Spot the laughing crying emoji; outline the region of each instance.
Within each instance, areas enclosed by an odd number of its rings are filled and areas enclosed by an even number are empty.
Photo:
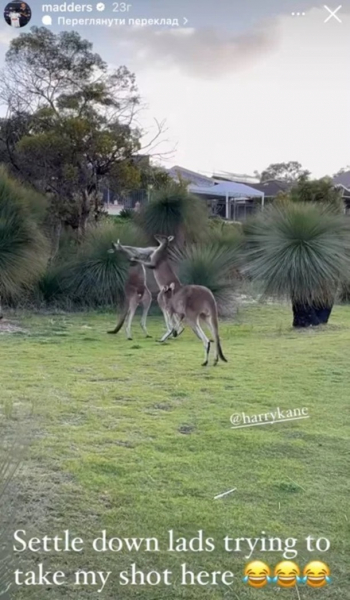
[[[270,574],[271,572],[269,566],[265,563],[261,561],[256,560],[248,564],[245,568],[244,574],[243,581],[253,587],[257,588],[261,588],[265,586],[270,580]]]

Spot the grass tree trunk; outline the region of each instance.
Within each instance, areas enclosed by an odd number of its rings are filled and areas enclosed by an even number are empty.
[[[316,307],[315,310],[317,316],[320,322],[320,324],[327,324],[332,310],[333,308],[333,303],[329,304],[331,305],[324,305]]]
[[[327,324],[333,307],[333,303],[330,305],[324,305],[306,304],[298,302],[293,302],[293,327],[298,328],[304,328],[312,326],[317,326],[323,324]]]

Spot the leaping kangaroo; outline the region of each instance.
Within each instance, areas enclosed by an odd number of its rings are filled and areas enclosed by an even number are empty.
[[[222,350],[219,334],[218,313],[216,301],[213,294],[208,288],[198,285],[188,285],[177,287],[172,284],[164,287],[161,293],[171,315],[176,314],[181,322],[186,321],[190,326],[198,338],[203,342],[205,353],[204,367],[208,365],[211,342],[207,337],[200,324],[201,319],[206,323],[213,336],[215,345],[215,351],[214,366],[218,365],[219,357],[222,361],[227,362]]]
[[[132,340],[131,326],[137,307],[142,303],[143,310],[140,324],[147,337],[151,337],[148,333],[146,323],[148,313],[152,300],[152,296],[146,284],[146,276],[145,267],[140,263],[135,261],[130,263],[129,273],[124,287],[125,301],[124,309],[115,328],[107,333],[113,334],[117,334],[120,330],[127,318],[126,329],[127,340]],[[118,242],[112,244],[112,248],[107,252],[112,253],[117,251],[122,252],[130,258],[128,254],[118,240]],[[141,255],[145,257],[149,256],[156,248],[137,248]]]

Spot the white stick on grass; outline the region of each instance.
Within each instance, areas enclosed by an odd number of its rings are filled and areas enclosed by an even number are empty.
[[[221,498],[237,490],[235,489],[237,488],[234,488],[226,492],[220,494],[215,497],[214,496],[214,500]]]

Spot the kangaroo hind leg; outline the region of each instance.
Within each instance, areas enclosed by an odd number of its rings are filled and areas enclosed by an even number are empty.
[[[139,296],[136,294],[130,298],[129,305],[129,311],[127,316],[126,329],[127,340],[132,340],[131,325],[137,308],[139,304]]]
[[[202,366],[207,366],[208,364],[210,349],[210,345],[211,345],[210,341],[203,330],[200,325],[199,318],[196,319],[198,320],[190,322],[190,325],[193,331],[198,338],[203,342],[205,355],[204,356],[204,363],[202,363]]]
[[[143,310],[140,324],[147,337],[148,338],[153,337],[148,334],[146,323],[148,314],[152,301],[152,296],[150,292],[147,287],[146,287],[143,295],[141,301],[142,307],[143,305]]]

